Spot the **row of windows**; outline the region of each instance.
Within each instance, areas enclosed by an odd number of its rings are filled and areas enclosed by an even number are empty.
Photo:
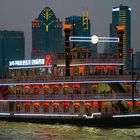
[[[62,110],[65,114],[66,113],[70,111],[70,109],[68,105],[64,105],[63,108],[64,109]],[[61,112],[61,111],[59,107],[60,106],[53,106],[53,112],[56,113]],[[80,111],[80,106],[75,105],[73,109],[75,110],[73,110],[75,114],[76,113],[79,113]],[[46,113],[50,111],[50,110],[49,106],[44,105],[43,107],[43,111],[46,112]],[[30,112],[31,111],[31,107],[28,105],[26,105],[25,108],[25,112]],[[40,107],[38,106],[34,106],[34,112],[36,113],[40,111]],[[91,108],[92,107],[89,106],[85,107],[85,112],[88,112],[88,114],[91,110]],[[16,106],[16,112],[18,112],[22,111],[22,110],[21,106]]]
[[[13,76],[27,76],[42,75],[46,76],[53,75],[56,73],[58,74],[54,76],[61,76],[63,75],[64,77],[65,70],[62,68],[56,67],[55,70],[51,68],[45,69],[46,68],[34,69],[18,70],[14,71],[16,70],[10,70],[10,75]],[[83,70],[79,70],[81,69],[77,67],[73,67],[75,68],[71,71],[71,75],[79,76],[86,75],[91,75],[98,74],[96,73],[103,74],[103,75],[105,74],[99,71],[101,70],[105,71],[109,75],[117,72],[117,69],[115,68],[98,68],[94,69],[89,67],[85,67]],[[92,71],[94,70],[95,72]]]
[[[33,91],[33,93],[30,92],[30,90],[25,91],[25,94],[29,95],[29,94],[33,95],[31,94],[36,95],[40,93],[39,90],[40,89],[37,89]],[[24,94],[20,89],[18,90],[17,88],[16,93],[16,95],[21,95],[22,94],[23,95]],[[73,91],[73,93],[79,93],[80,92],[79,88],[74,88]],[[64,90],[63,88],[63,93],[69,93],[70,89],[69,88],[65,88]],[[58,89],[53,89],[52,93],[57,93],[58,95]],[[43,93],[44,94],[49,94],[48,90],[44,90]]]

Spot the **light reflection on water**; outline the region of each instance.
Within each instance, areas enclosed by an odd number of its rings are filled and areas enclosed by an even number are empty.
[[[112,129],[114,128],[107,129],[92,127],[81,127],[66,125],[61,125],[57,124],[55,125],[39,124],[25,123],[5,122],[0,121],[0,140],[139,140],[140,138],[140,128],[126,129]]]

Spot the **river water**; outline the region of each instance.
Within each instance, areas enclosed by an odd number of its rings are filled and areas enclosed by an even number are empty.
[[[53,125],[41,124],[25,123],[21,123],[9,122],[0,121],[0,140],[139,140],[140,138],[140,128],[132,128],[126,129],[128,128],[123,129],[113,128],[105,128],[87,127],[81,127],[66,125],[61,125],[57,124]]]

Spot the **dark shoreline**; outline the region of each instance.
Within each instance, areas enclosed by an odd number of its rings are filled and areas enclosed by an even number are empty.
[[[110,128],[140,128],[140,117],[130,117],[114,118],[100,118],[92,119],[76,118],[47,118],[27,117],[10,117],[0,116],[0,121],[17,122],[29,122],[33,123],[50,124],[66,124],[78,126],[84,126],[93,127]]]

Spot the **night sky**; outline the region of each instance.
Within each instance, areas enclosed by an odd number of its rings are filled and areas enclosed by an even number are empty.
[[[88,7],[89,13],[89,17],[91,21],[91,23],[92,33],[96,34],[99,36],[109,36],[109,24],[111,23],[112,17],[112,8],[121,4],[128,6],[132,8],[132,46],[134,49],[134,51],[140,51],[140,42],[139,44],[140,36],[140,0],[0,0],[0,30],[15,30],[24,31],[25,35],[26,53],[26,58],[29,58],[31,50],[31,23],[34,19],[38,17],[39,13],[47,6],[51,8],[54,12],[55,13],[57,18],[59,18],[64,21],[64,17],[65,17],[73,15],[82,15],[82,12],[83,8],[87,9]]]

